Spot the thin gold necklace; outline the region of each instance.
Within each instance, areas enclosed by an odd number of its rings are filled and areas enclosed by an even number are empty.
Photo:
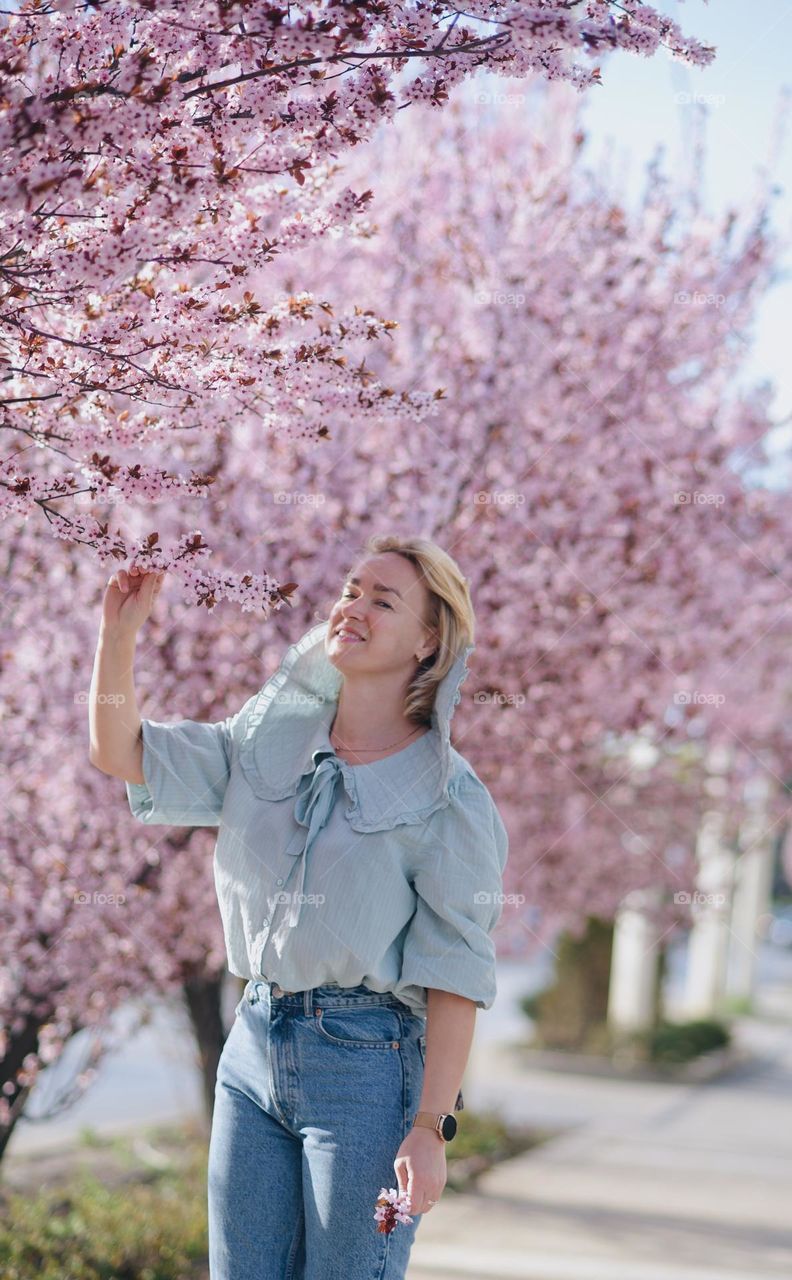
[[[394,746],[399,745],[410,737],[416,732],[425,726],[419,725],[404,738],[395,743],[391,744],[387,747],[369,748],[352,748],[343,743],[333,729],[331,735],[331,745],[332,743],[332,736],[335,735],[339,744],[343,750],[351,751],[357,754],[370,751],[387,750]]]

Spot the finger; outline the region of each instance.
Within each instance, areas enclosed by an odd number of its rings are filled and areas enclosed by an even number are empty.
[[[408,1171],[404,1161],[401,1159],[393,1164],[397,1180],[397,1187],[400,1193],[404,1194],[405,1192],[409,1194],[409,1187],[410,1181]]]

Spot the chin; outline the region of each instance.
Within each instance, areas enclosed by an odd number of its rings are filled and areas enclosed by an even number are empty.
[[[357,647],[353,645],[348,646],[332,644],[325,646],[325,652],[328,659],[333,666],[342,671],[348,664],[347,660],[350,655],[347,651]]]

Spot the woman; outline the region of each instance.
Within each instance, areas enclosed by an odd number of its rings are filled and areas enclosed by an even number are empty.
[[[398,1280],[404,1276],[417,1224],[438,1200],[446,1181],[446,1144],[453,1139],[477,1008],[490,1008],[496,993],[492,931],[498,919],[508,837],[488,790],[450,740],[450,723],[473,647],[474,618],[466,581],[453,558],[428,539],[371,538],[347,577],[327,621],[314,626],[288,649],[277,671],[238,713],[219,723],[140,721],[132,677],[136,633],[149,614],[163,575],[119,571],[108,584],[90,699],[91,761],[106,773],[125,779],[131,812],[145,823],[219,827],[213,868],[231,972],[248,980],[219,1063],[209,1154],[209,1238],[211,1280]],[[379,1233],[373,1211],[381,1187],[395,1186],[409,1194],[413,1222]],[[123,692],[121,707],[101,694]]]

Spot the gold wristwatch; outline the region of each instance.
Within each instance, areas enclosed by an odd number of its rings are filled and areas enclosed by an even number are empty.
[[[435,1130],[440,1138],[446,1143],[452,1140],[457,1131],[457,1121],[453,1114],[445,1113],[431,1113],[427,1111],[418,1111],[413,1122],[413,1126],[426,1127]]]

